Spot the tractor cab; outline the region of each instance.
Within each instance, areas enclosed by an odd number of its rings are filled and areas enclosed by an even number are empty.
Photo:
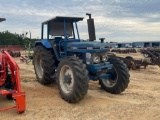
[[[83,20],[83,18],[81,17],[68,17],[58,16],[56,17],[55,17],[43,22],[42,25],[42,30],[41,39],[43,39],[44,35],[44,25],[47,25],[47,39],[49,40],[50,38],[54,40],[56,41],[54,42],[58,42],[62,40],[80,40],[77,24],[77,22]],[[75,30],[74,28],[75,25]]]
[[[42,22],[41,38],[41,42],[44,47],[49,48],[53,48],[56,52],[55,51],[56,58],[60,59],[63,56],[67,55],[67,47],[68,43],[73,42],[80,42],[80,38],[78,30],[77,22],[83,20],[83,17],[71,17],[57,16],[55,17],[50,19],[46,21]],[[46,24],[47,32],[47,39],[44,39],[44,27]],[[36,44],[38,44],[39,41],[38,40]]]

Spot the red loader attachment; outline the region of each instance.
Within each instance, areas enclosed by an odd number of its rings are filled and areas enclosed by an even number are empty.
[[[6,110],[8,110],[14,108],[16,109],[18,113],[23,113],[25,110],[26,103],[25,102],[25,93],[21,91],[20,79],[19,72],[19,68],[17,64],[14,60],[9,54],[7,51],[0,51],[0,95],[8,97],[6,98],[9,99],[13,99],[15,102],[15,106],[13,106],[6,108],[0,108],[0,112]]]

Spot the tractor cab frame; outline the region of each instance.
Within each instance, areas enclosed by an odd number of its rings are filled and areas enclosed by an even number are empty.
[[[76,30],[78,38],[79,39],[80,39],[79,34],[77,23],[79,21],[83,20],[83,18],[81,17],[68,17],[58,16],[56,17],[55,17],[43,22],[42,24],[41,31],[41,39],[45,38],[44,37],[44,25],[47,25],[47,38],[49,41],[49,35],[52,35],[56,37],[64,35],[65,39],[66,38],[66,34],[73,34],[73,38],[76,39],[75,36],[76,38],[75,33],[75,31]],[[74,23],[75,25],[75,29],[74,28]]]
[[[41,40],[45,39],[44,38],[44,29],[46,24],[47,32],[47,40],[51,42],[54,48],[55,50],[56,48],[54,47],[55,43],[57,47],[58,45],[58,49],[56,50],[58,55],[56,55],[58,59],[58,60],[64,56],[65,55],[67,55],[67,43],[72,42],[80,42],[80,37],[78,29],[77,22],[83,20],[83,18],[81,17],[68,17],[59,16],[55,17],[43,22],[42,24],[41,31]],[[50,47],[46,44],[44,44],[47,48],[47,46]]]

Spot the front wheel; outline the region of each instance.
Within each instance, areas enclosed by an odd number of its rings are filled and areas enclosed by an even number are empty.
[[[60,93],[61,97],[66,101],[70,103],[75,103],[81,100],[87,92],[89,86],[88,83],[89,83],[88,72],[86,69],[86,67],[82,62],[81,60],[75,57],[66,57],[61,60],[57,70],[58,76],[58,81],[57,79],[58,86]]]
[[[129,72],[125,64],[120,60],[116,58],[109,58],[108,61],[109,62],[113,65],[112,69],[111,69],[106,73],[111,75],[111,78],[109,79],[103,79],[99,81],[100,84],[102,89],[103,89],[110,93],[115,94],[119,94],[125,90],[128,86],[129,82],[129,76],[130,78]]]

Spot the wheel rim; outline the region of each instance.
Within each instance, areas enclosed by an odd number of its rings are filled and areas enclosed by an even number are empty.
[[[118,76],[117,72],[114,66],[113,66],[111,70],[108,71],[110,72],[106,73],[111,75],[111,79],[102,79],[103,84],[107,87],[111,87],[115,86],[117,82]]]
[[[64,65],[61,69],[60,71],[59,80],[62,91],[67,94],[71,92],[73,88],[74,82],[74,77],[72,69],[67,65]]]
[[[35,69],[37,74],[39,78],[42,78],[43,76],[43,63],[39,54],[36,54],[35,59]]]

